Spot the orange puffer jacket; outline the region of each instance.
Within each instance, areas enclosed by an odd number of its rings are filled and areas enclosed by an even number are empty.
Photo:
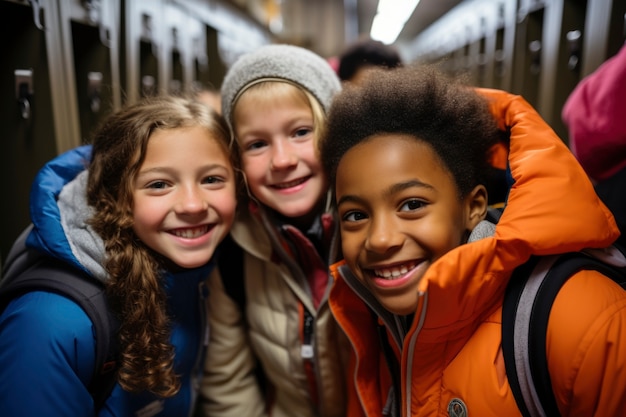
[[[420,302],[411,326],[402,339],[391,337],[397,318],[380,309],[375,316],[366,305],[367,294],[356,295],[339,271],[341,263],[332,266],[336,281],[330,296],[331,309],[353,345],[350,374],[349,416],[399,415],[404,416],[520,416],[507,380],[501,349],[501,320],[503,295],[512,271],[533,255],[553,254],[609,246],[619,235],[612,215],[596,196],[587,176],[564,144],[523,98],[500,91],[479,89],[491,102],[491,109],[502,127],[511,127],[509,163],[514,182],[506,207],[493,235],[458,247],[436,261],[425,274],[420,285]],[[568,281],[555,300],[548,327],[547,352],[550,374],[562,416],[618,416],[626,411],[626,292],[598,272],[581,271]],[[391,378],[381,350],[377,328],[385,324],[389,343],[398,363],[401,384],[397,414],[385,414]]]

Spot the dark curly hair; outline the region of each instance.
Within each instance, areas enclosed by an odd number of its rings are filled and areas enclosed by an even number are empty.
[[[349,149],[375,135],[382,134],[406,134],[430,144],[454,178],[461,199],[478,184],[486,184],[491,171],[488,159],[491,147],[500,139],[502,134],[489,110],[487,101],[472,89],[457,81],[448,78],[431,66],[408,66],[389,71],[379,70],[360,87],[345,87],[335,98],[329,112],[326,133],[319,145],[322,163],[332,186],[334,186],[337,167],[342,157]]]
[[[90,224],[103,240],[106,251],[105,269],[109,275],[106,290],[110,306],[120,320],[118,339],[120,350],[120,363],[118,378],[120,385],[129,392],[149,391],[163,397],[174,396],[180,390],[180,382],[173,368],[174,349],[170,342],[170,318],[167,311],[163,279],[163,271],[168,262],[140,241],[133,232],[133,183],[144,160],[149,139],[154,131],[199,126],[207,130],[212,138],[216,138],[230,157],[234,167],[238,167],[237,152],[230,152],[230,136],[228,128],[223,118],[205,105],[183,97],[156,97],[146,99],[110,115],[95,133],[87,187],[88,204],[96,210]]]

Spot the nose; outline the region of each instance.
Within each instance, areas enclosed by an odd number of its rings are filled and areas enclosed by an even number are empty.
[[[175,208],[175,211],[180,214],[196,214],[205,212],[208,208],[208,203],[201,189],[195,186],[191,186],[189,187],[184,187],[181,191],[179,200]]]
[[[272,170],[282,170],[291,168],[296,166],[298,162],[298,157],[292,144],[287,140],[278,140],[272,148],[271,167]]]
[[[387,218],[387,216],[372,217],[365,243],[365,249],[368,251],[379,254],[383,254],[387,253],[391,250],[401,247],[404,241],[402,232],[396,223],[391,219]]]

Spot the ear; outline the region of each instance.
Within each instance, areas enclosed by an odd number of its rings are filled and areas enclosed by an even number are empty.
[[[485,185],[477,185],[465,198],[466,220],[467,229],[470,231],[474,229],[478,224],[478,223],[486,218],[488,203],[488,194]]]

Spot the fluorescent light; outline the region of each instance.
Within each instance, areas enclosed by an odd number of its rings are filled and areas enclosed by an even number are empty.
[[[387,44],[391,44],[395,41],[402,30],[406,22],[412,14],[420,0],[379,0],[377,11],[373,21],[370,33],[371,38]]]

